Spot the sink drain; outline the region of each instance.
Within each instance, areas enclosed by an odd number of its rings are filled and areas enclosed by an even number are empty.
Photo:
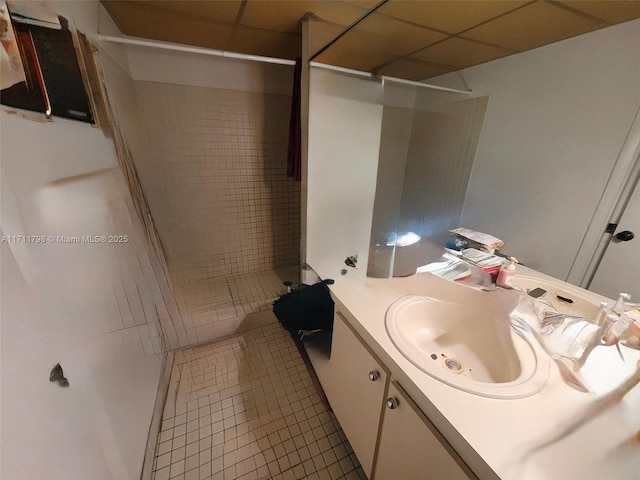
[[[445,364],[446,368],[456,373],[460,373],[462,372],[464,368],[461,362],[456,359],[452,358],[446,358],[444,361],[444,366]]]

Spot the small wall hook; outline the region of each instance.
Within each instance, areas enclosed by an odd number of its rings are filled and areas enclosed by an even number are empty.
[[[65,387],[69,387],[69,381],[64,377],[64,373],[62,367],[58,362],[53,368],[50,373],[50,379],[49,377],[50,382],[57,382],[60,386]]]

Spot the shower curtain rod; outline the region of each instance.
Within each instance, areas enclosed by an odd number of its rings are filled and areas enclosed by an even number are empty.
[[[97,38],[102,41],[140,46],[192,53],[229,58],[283,65],[295,65],[295,61],[291,60],[272,57],[236,53],[227,51],[185,45],[166,42],[154,41],[136,37],[118,36],[111,36],[98,34]]]
[[[422,82],[407,80],[399,78],[386,76],[381,77],[383,86],[386,81],[387,81],[409,85],[420,87],[447,92],[460,94],[469,95],[474,91],[471,90],[461,90],[452,88],[429,84],[422,83]]]
[[[414,81],[382,75],[380,78],[383,86],[385,82],[392,82],[415,86],[425,88],[447,92],[460,94],[469,95],[474,91],[470,90],[462,90]],[[318,68],[325,69],[356,76],[373,79],[377,77],[373,73],[367,72],[315,62],[310,62],[310,66]]]
[[[372,73],[342,67],[310,61],[309,63],[311,67],[313,67],[335,71],[355,76],[363,77],[368,78],[372,78],[374,77]]]
[[[221,57],[275,64],[295,66],[295,61],[291,60],[272,57],[236,53],[227,51],[185,45],[172,43],[149,40],[141,38],[124,36],[113,36],[98,34],[97,38],[102,41],[178,51],[189,53],[195,53]],[[468,95],[472,93],[472,90],[461,90],[391,77],[382,75],[381,79],[383,86],[386,81],[388,81],[448,92]],[[370,78],[374,78],[374,74],[357,70],[314,62],[310,62],[310,66],[336,71],[343,73]]]

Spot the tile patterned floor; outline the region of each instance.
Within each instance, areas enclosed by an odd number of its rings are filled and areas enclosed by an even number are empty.
[[[185,480],[287,480],[291,479],[336,480],[367,480],[333,413],[327,410],[320,394],[317,379],[311,368],[305,363],[288,333],[275,323],[212,344],[181,350],[176,353],[155,459],[154,480],[180,479]]]
[[[176,328],[177,342],[169,338],[169,344],[184,347],[205,342],[264,324],[270,314],[273,301],[287,291],[283,281],[298,283],[300,272],[299,266],[290,266],[265,271],[219,277],[198,276],[195,274],[172,277],[175,298],[180,312],[181,322]]]

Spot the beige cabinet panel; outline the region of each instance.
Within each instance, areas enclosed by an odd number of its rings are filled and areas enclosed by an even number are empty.
[[[330,404],[368,478],[370,478],[376,449],[380,420],[384,403],[388,374],[385,369],[347,324],[343,314],[337,310],[335,315],[330,359],[324,375],[323,387]]]
[[[411,480],[467,480],[476,478],[431,423],[395,381],[389,385],[388,401],[395,402],[390,409],[387,404],[384,412],[378,453],[374,475],[374,480],[390,480],[394,479]]]

